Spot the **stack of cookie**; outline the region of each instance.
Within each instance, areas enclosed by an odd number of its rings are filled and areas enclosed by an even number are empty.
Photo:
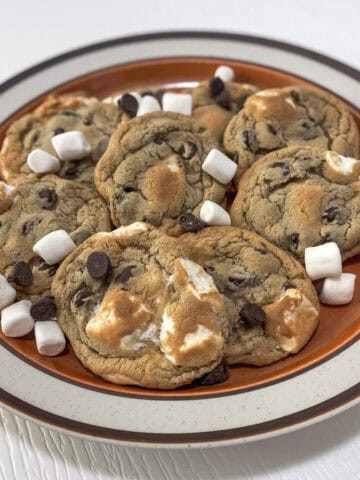
[[[93,372],[110,382],[171,390],[194,381],[208,385],[228,379],[228,364],[242,363],[263,366],[296,353],[310,340],[319,320],[319,300],[311,280],[324,279],[319,298],[333,305],[351,301],[356,277],[342,273],[342,260],[360,252],[360,234],[356,215],[360,214],[359,173],[359,135],[350,113],[331,95],[301,87],[261,90],[252,85],[235,82],[233,69],[221,65],[210,81],[182,93],[151,90],[117,94],[103,101],[78,94],[50,97],[32,113],[13,123],[8,132],[0,154],[1,187],[0,192],[0,300],[2,332],[8,336],[26,336],[34,327],[37,350],[47,356],[61,353],[65,346],[64,332],[79,360]],[[231,207],[228,200],[235,189],[237,194]]]

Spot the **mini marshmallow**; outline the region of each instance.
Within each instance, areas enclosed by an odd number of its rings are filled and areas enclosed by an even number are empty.
[[[342,261],[340,249],[335,242],[329,242],[318,246],[305,248],[305,268],[307,273],[311,280],[315,280],[327,277],[340,277],[342,270]]]
[[[60,168],[60,161],[56,157],[41,149],[34,149],[27,157],[27,164],[32,171],[36,173],[44,173],[57,172]]]
[[[11,305],[2,310],[1,315],[1,322],[2,330],[5,336],[10,337],[20,337],[25,335],[31,332],[34,326],[34,320],[30,314],[31,302],[27,300],[22,300]]]
[[[64,161],[71,160],[78,160],[83,158],[90,154],[92,150],[91,146],[82,132],[78,131],[69,131],[52,137],[51,141],[54,148],[56,152],[60,159]]]
[[[175,112],[186,115],[191,115],[192,111],[192,94],[166,92],[162,98],[162,105],[164,111],[170,111]]]
[[[220,206],[214,202],[207,199],[203,204],[200,210],[200,219],[208,225],[222,225],[226,226],[231,225],[231,220],[230,216],[227,211]]]
[[[139,116],[156,111],[160,111],[162,109],[161,108],[160,104],[156,98],[150,95],[146,95],[140,100],[139,105],[139,107],[137,112],[137,116]]]
[[[45,260],[46,264],[53,265],[63,260],[76,246],[76,245],[65,230],[58,230],[49,233],[40,239],[33,247],[33,252]]]
[[[202,165],[202,170],[204,171],[221,183],[226,184],[232,180],[235,175],[237,168],[237,164],[217,149],[212,149],[208,154],[204,161]]]
[[[8,306],[14,302],[16,295],[16,291],[8,282],[6,278],[2,275],[0,275],[0,310]]]
[[[65,349],[66,343],[64,334],[59,326],[57,321],[51,320],[47,321],[39,321],[35,323],[35,331],[34,329],[36,345],[38,351],[41,355],[48,356],[55,356],[61,353]]]
[[[234,70],[230,67],[225,65],[220,65],[216,70],[214,76],[217,77],[222,78],[220,79],[224,81],[223,82],[233,81],[235,76]]]
[[[322,288],[320,295],[320,302],[325,304],[334,305],[342,305],[351,302],[353,297],[355,286],[356,275],[351,273],[342,273],[340,277],[336,278],[329,277],[325,279]]]

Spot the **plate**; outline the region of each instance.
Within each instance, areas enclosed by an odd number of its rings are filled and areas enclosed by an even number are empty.
[[[118,443],[165,447],[204,446],[245,442],[284,433],[329,417],[360,401],[360,288],[358,284],[352,304],[341,307],[321,307],[320,325],[307,346],[298,354],[266,367],[235,366],[231,368],[230,379],[225,383],[209,387],[193,387],[164,392],[109,384],[84,369],[69,347],[60,357],[48,358],[37,355],[32,335],[19,339],[9,339],[0,334],[0,401],[4,406],[41,424],[74,434]],[[10,122],[36,106],[48,92],[81,91],[103,97],[122,89],[153,86],[180,88],[196,85],[199,81],[209,79],[219,64],[226,63],[234,68],[238,80],[268,88],[292,84],[321,86],[340,97],[352,112],[360,128],[359,72],[341,63],[308,50],[267,39],[233,34],[197,32],[172,32],[151,34],[117,39],[76,50],[54,58],[23,72],[0,85],[1,104],[0,119],[0,143]],[[360,257],[347,261],[344,270],[360,275]]]

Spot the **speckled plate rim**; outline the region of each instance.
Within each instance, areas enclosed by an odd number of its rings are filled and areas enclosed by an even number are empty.
[[[155,400],[117,396],[92,390],[63,381],[29,365],[0,345],[0,403],[18,414],[46,426],[88,438],[132,445],[171,447],[206,446],[241,443],[289,432],[329,417],[360,402],[360,342],[356,341],[332,357],[313,368],[281,382],[240,393],[212,398]],[[96,70],[120,64],[155,58],[194,57],[216,57],[254,63],[283,70],[316,83],[334,92],[359,108],[360,72],[333,59],[299,47],[264,38],[217,32],[161,32],[150,34],[121,38],[88,46],[51,59],[24,71],[0,85],[0,123],[29,101],[61,83]]]

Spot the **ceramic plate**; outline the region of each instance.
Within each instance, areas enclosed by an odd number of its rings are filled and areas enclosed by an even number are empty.
[[[0,399],[3,405],[40,423],[79,435],[127,444],[169,446],[209,445],[244,442],[288,432],[328,417],[358,402],[360,391],[360,283],[359,279],[353,303],[344,307],[321,307],[320,325],[312,339],[301,353],[266,367],[232,366],[228,382],[210,387],[185,388],[169,392],[152,391],[134,387],[109,384],[91,374],[78,362],[70,348],[57,358],[40,357],[36,352],[32,335],[19,339],[7,339],[0,334]],[[23,72],[1,85],[0,143],[10,122],[38,104],[44,94],[50,91],[63,92],[83,90],[90,94],[104,97],[117,90],[143,86],[186,87],[211,77],[217,65],[225,63],[235,68],[237,80],[258,85],[264,88],[293,84],[302,85],[317,84],[340,97],[348,106],[360,126],[360,74],[352,68],[313,52],[271,40],[232,34],[189,32],[172,32],[123,38],[83,48],[52,59]],[[360,257],[346,263],[345,270],[360,275]]]

